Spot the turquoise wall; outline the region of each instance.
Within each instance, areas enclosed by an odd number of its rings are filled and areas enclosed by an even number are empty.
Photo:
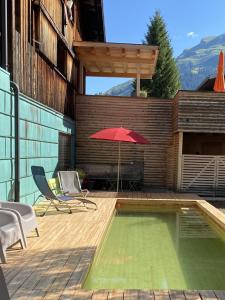
[[[44,167],[48,178],[55,177],[58,165],[58,138],[60,132],[72,135],[72,148],[71,167],[74,167],[75,149],[75,124],[73,120],[23,95],[20,95],[20,180],[21,184],[20,189],[20,202],[33,204],[39,194],[36,187],[31,174],[31,165],[38,165]],[[0,200],[13,200],[14,194],[14,106],[14,97],[10,90],[10,80],[9,73],[0,68]]]

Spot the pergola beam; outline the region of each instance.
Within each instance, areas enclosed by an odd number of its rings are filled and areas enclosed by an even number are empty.
[[[85,53],[79,54],[79,51],[78,53],[80,60],[94,62],[106,62],[106,64],[109,60],[114,63],[137,63],[137,57],[129,57],[123,56],[121,57],[109,55],[107,53],[107,56],[108,60],[103,57],[100,55],[94,55],[89,52],[90,53]],[[138,58],[138,63],[145,64],[153,65],[155,61],[154,59],[150,58]]]
[[[107,43],[85,42],[74,42],[76,54],[85,67],[86,74],[87,76],[110,77],[122,77],[126,78],[147,79],[151,79],[154,73],[158,55],[158,47],[145,45],[121,44]],[[140,92],[140,86],[139,88],[139,94]]]

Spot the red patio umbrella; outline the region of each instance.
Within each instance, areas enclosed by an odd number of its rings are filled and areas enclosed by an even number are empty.
[[[132,130],[127,129],[123,127],[118,127],[120,128],[109,128],[101,130],[90,136],[90,138],[101,140],[108,140],[116,142],[119,142],[118,151],[118,162],[117,183],[117,193],[119,189],[120,169],[120,162],[121,142],[127,142],[141,144],[149,144],[150,142],[142,136],[136,132]]]
[[[217,74],[214,85],[214,91],[217,92],[223,92],[225,91],[224,74],[224,55],[222,51],[221,50],[219,57],[218,67]]]

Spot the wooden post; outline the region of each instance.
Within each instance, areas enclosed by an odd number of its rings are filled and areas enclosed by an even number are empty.
[[[79,71],[79,89],[78,89],[80,94],[83,95],[84,93],[84,67],[82,63],[83,62],[80,62]]]
[[[179,132],[179,136],[178,153],[178,161],[177,178],[177,190],[179,191],[181,190],[182,178],[182,160],[183,144],[183,132]]]
[[[136,96],[139,97],[140,97],[140,73],[137,74],[136,89]]]

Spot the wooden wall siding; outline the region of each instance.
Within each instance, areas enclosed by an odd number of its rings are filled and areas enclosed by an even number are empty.
[[[12,43],[13,47],[11,53],[10,62],[11,60],[10,71],[12,74],[12,78],[19,86],[22,93],[62,113],[64,113],[73,118],[74,118],[75,86],[74,87],[75,77],[74,73],[75,67],[72,61],[72,57],[68,53],[67,66],[68,73],[67,76],[68,80],[67,80],[58,74],[55,69],[55,65],[57,64],[57,55],[56,32],[53,30],[45,17],[41,13],[41,22],[42,26],[41,35],[42,42],[40,48],[47,58],[53,63],[51,64],[47,61],[41,53],[35,50],[35,45],[29,42],[28,37],[28,29],[30,25],[28,17],[28,8],[32,1],[30,0],[21,0],[21,28],[20,32],[15,30],[15,0],[11,0],[12,10]],[[49,4],[50,9],[53,9],[52,1],[45,0],[45,5]]]
[[[176,112],[178,115],[174,118],[178,120],[174,127],[174,130],[190,132],[209,132],[225,133],[225,93],[204,92],[180,91],[177,96],[178,102],[175,101],[175,105],[177,103],[178,107]]]
[[[54,0],[54,6],[52,0],[41,0],[41,4],[42,3],[57,27],[60,32],[62,32],[62,25],[63,27],[62,20],[62,1],[60,0]]]
[[[75,65],[74,61],[70,54],[67,53],[67,79],[70,83],[75,84],[77,73],[76,74],[77,69]]]
[[[182,164],[182,183],[181,187],[182,191],[187,192],[194,192],[200,195],[223,196],[225,192],[225,156],[198,155],[183,155]]]
[[[72,49],[73,45],[74,38],[75,32],[74,27],[71,22],[68,22],[67,26],[65,28],[65,37],[69,47]]]
[[[92,96],[77,96],[76,116],[77,128],[77,164],[92,164],[96,166],[100,165],[109,164],[115,165],[117,161],[118,149],[118,143],[98,141],[89,139],[89,135],[101,129],[109,127],[118,127],[123,126],[137,131],[151,141],[151,145],[137,145],[126,143],[122,143],[122,163],[131,163],[137,161],[144,162],[144,184],[147,186],[156,186],[165,187],[167,180],[167,153],[168,145],[170,141],[172,132],[171,127],[172,104],[171,100],[118,97]]]
[[[178,161],[179,151],[180,137],[179,133],[176,133],[172,136],[170,144],[167,151],[167,187],[170,189],[177,190],[178,176]]]
[[[40,44],[39,48],[42,53],[56,66],[57,64],[57,35],[51,25],[46,18],[41,12],[40,14]]]

